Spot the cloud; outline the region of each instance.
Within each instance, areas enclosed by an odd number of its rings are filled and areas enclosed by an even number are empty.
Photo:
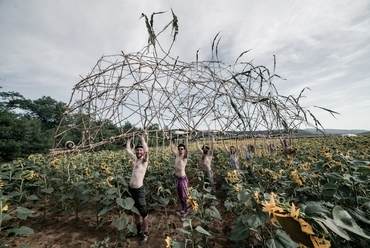
[[[370,43],[369,20],[370,2],[366,0],[351,1],[347,0],[311,1],[258,1],[254,0],[216,1],[212,0],[194,1],[123,1],[113,0],[108,2],[87,0],[73,1],[44,1],[40,0],[26,1],[16,0],[12,1],[0,1],[0,28],[3,34],[0,38],[0,85],[3,91],[18,91],[27,98],[36,99],[44,95],[66,102],[68,102],[73,86],[89,73],[97,61],[102,55],[138,52],[147,45],[148,37],[142,12],[150,18],[153,12],[167,11],[154,16],[155,29],[158,33],[172,18],[171,8],[179,19],[179,33],[173,46],[171,56],[186,62],[194,61],[198,50],[200,60],[210,59],[212,41],[219,32],[218,58],[232,65],[242,52],[251,50],[240,59],[258,65],[264,65],[272,71],[275,57],[277,62],[276,73],[287,80],[274,79],[280,93],[297,96],[303,88],[310,87],[311,91],[305,91],[307,98],[301,100],[310,106],[315,105],[333,108],[342,114],[340,122],[333,122],[330,117],[323,117],[323,122],[338,128],[351,127],[356,123],[370,130],[370,120],[364,111],[369,109],[368,95],[370,56]],[[160,37],[162,46],[168,47],[172,39],[170,30],[166,30]],[[351,123],[345,118],[353,119],[355,114],[362,117],[357,121]]]

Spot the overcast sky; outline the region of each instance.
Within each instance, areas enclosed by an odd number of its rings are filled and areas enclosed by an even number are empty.
[[[324,111],[312,109],[325,128],[349,129],[370,129],[370,0],[308,0],[304,1],[292,0],[176,0],[104,0],[0,0],[0,81],[1,91],[13,91],[18,92],[28,99],[35,100],[45,95],[68,104],[73,86],[88,74],[102,55],[139,52],[147,43],[147,34],[144,19],[140,19],[142,12],[149,17],[154,12],[167,11],[167,13],[155,16],[155,25],[159,30],[172,19],[171,10],[177,15],[179,22],[179,33],[171,54],[186,62],[195,61],[195,53],[199,50],[199,60],[208,58],[213,38],[220,32],[221,39],[219,48],[222,54],[220,59],[232,64],[242,52],[251,49],[246,56],[256,65],[264,65],[272,70],[274,54],[277,62],[276,73],[287,80],[274,82],[281,94],[298,96],[304,87],[310,88],[301,104],[308,107],[316,105],[341,113],[335,118]]]

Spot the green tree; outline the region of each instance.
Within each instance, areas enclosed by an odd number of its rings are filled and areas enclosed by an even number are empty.
[[[49,148],[50,142],[48,142],[49,138],[47,134],[41,130],[41,124],[39,120],[34,119],[6,110],[0,110],[0,162],[10,161],[15,159],[19,157],[25,157],[30,154],[39,153],[45,153]]]
[[[55,100],[50,97],[43,97],[34,101],[25,98],[20,94],[16,92],[0,92],[0,161],[10,161],[19,157],[24,157],[34,153],[48,153],[48,150],[52,147],[53,137],[56,129],[63,114],[66,104]]]

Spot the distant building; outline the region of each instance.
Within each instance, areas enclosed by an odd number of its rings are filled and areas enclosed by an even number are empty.
[[[342,136],[351,137],[358,136],[356,134],[348,133],[344,134],[342,134]]]

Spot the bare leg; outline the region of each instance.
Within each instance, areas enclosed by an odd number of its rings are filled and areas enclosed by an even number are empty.
[[[141,232],[141,226],[140,219],[140,215],[134,214],[134,218],[137,229],[137,233]]]
[[[144,219],[143,217],[143,231],[144,233],[148,233],[149,218],[148,214]]]

